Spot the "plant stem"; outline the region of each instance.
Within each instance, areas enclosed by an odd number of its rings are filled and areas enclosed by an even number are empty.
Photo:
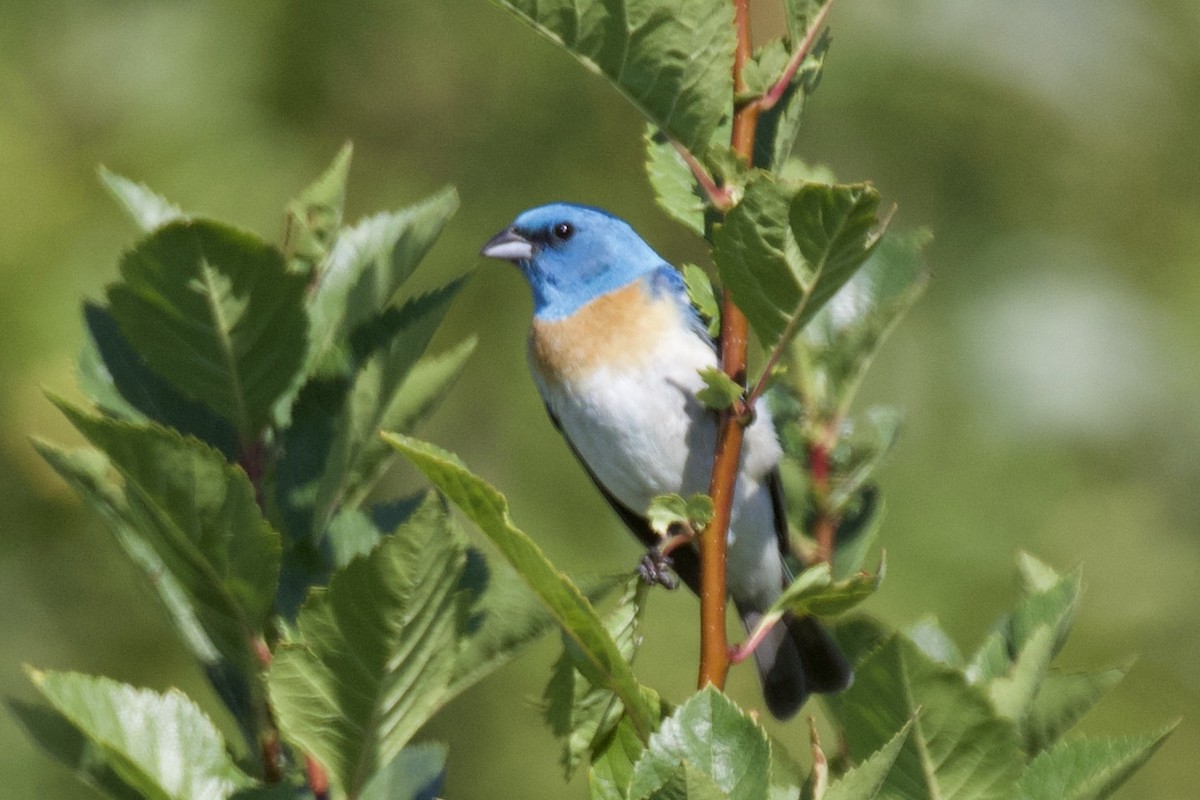
[[[713,518],[700,537],[701,573],[701,650],[698,686],[702,688],[709,683],[723,689],[729,666],[729,650],[725,632],[727,599],[726,582],[726,560],[727,538],[744,435],[743,420],[734,407],[721,412],[709,494],[714,504]],[[726,290],[722,300],[721,367],[729,377],[740,384],[745,385],[748,326],[746,318]],[[734,93],[744,91],[743,67],[751,55],[749,0],[733,0],[737,41],[733,72]],[[752,157],[759,110],[754,104],[736,109],[732,124],[731,144],[735,152],[749,161]]]

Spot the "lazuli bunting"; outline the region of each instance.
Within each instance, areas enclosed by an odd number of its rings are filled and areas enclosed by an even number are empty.
[[[597,208],[558,203],[527,210],[483,247],[482,255],[515,262],[533,289],[534,314],[527,351],[532,375],[553,422],[620,517],[648,548],[660,543],[644,516],[654,496],[667,493],[687,495],[708,490],[717,432],[717,416],[698,401],[695,393],[704,385],[698,371],[719,365],[715,348],[688,297],[682,276],[641,239],[627,223]],[[762,403],[746,433],[728,540],[727,589],[744,623],[751,630],[791,578],[781,554],[788,541],[777,466],[781,452],[768,409]],[[853,675],[844,657],[815,619],[787,617],[756,649],[755,657],[768,709],[784,720],[798,710],[810,692],[835,692],[848,686]],[[700,561],[696,549],[682,546],[672,554],[676,573],[697,592]]]

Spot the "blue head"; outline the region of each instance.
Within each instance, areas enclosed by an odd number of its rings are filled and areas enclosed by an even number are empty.
[[[667,265],[663,259],[637,235],[628,223],[600,209],[575,204],[555,203],[528,210],[520,214],[509,227],[490,240],[481,251],[482,255],[512,261],[518,265],[532,287],[535,317],[545,320],[562,319],[588,302]]]

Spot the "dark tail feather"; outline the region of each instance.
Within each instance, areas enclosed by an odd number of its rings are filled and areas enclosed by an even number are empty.
[[[797,712],[811,693],[832,693],[846,689],[853,682],[853,671],[835,642],[812,616],[796,618],[790,615],[772,629],[755,651],[754,655],[767,707],[773,716],[784,721]],[[761,618],[761,612],[739,609],[747,630],[752,630]]]

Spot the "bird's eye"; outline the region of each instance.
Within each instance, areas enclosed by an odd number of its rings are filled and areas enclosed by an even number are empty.
[[[560,241],[566,241],[574,234],[575,230],[574,226],[566,222],[560,222],[553,227],[552,232],[555,238]]]

